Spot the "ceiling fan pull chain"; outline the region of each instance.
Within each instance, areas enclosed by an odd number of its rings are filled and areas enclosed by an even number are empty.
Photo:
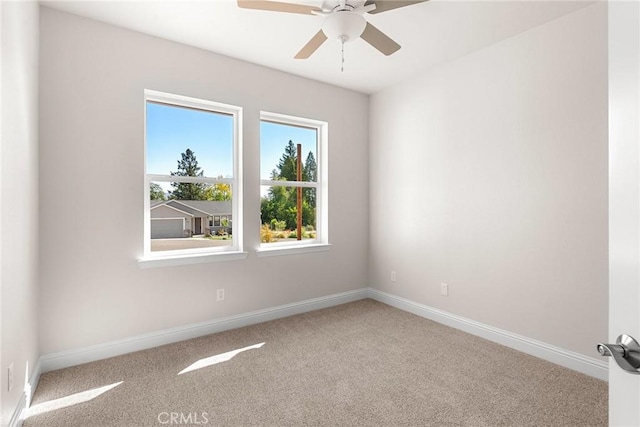
[[[341,52],[342,56],[341,61],[341,72],[344,72],[344,46],[345,42],[344,37],[341,37]]]

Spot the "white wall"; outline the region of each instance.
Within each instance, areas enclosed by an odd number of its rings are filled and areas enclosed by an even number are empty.
[[[367,285],[368,179],[368,100],[366,96],[193,48],[92,21],[42,7],[41,11],[40,172],[41,198],[40,221],[41,287],[40,322],[42,355],[192,323],[361,288]],[[329,213],[331,250],[327,252],[258,259],[252,251],[248,260],[142,270],[135,261],[143,252],[143,92],[145,88],[212,100],[244,107],[245,248],[250,250],[259,244],[259,112],[263,110],[329,121],[329,168],[330,182]],[[215,303],[216,288],[226,288],[225,303]]]
[[[38,284],[37,276],[38,200],[38,159],[37,155],[38,125],[38,4],[34,2],[0,2],[1,28],[1,81],[2,125],[1,138],[0,195],[1,205],[0,214],[1,240],[0,251],[1,349],[0,389],[1,413],[0,425],[7,425],[25,389],[25,376],[31,374],[39,355],[38,347],[37,314]],[[14,367],[14,385],[11,391],[7,391],[7,369],[12,362]]]
[[[378,289],[493,326],[593,357],[596,343],[607,336],[607,35],[606,4],[596,4],[481,50],[376,94],[370,100],[370,282]],[[440,296],[440,283],[449,283],[450,297]],[[390,282],[390,270],[397,270],[397,282]]]

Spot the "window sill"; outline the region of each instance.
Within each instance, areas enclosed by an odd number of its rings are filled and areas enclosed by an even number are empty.
[[[327,251],[331,248],[331,244],[323,244],[298,245],[286,246],[281,246],[265,248],[261,247],[262,248],[257,249],[256,254],[259,257],[263,257],[276,256],[297,254],[317,252]]]
[[[248,252],[238,252],[226,252],[199,254],[193,254],[175,255],[160,257],[161,256],[149,257],[145,257],[138,260],[138,266],[143,269],[173,266],[186,265],[205,263],[246,259],[248,255]]]

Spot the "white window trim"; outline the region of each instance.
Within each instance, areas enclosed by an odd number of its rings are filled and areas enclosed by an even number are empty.
[[[328,216],[328,123],[323,121],[309,119],[276,113],[261,111],[259,120],[279,124],[296,126],[315,129],[317,134],[317,146],[316,161],[318,166],[316,182],[285,181],[279,180],[260,180],[260,186],[278,186],[316,188],[316,239],[309,239],[300,241],[286,242],[260,243],[256,251],[258,257],[324,251],[330,249],[329,239]]]
[[[248,252],[237,251],[235,252],[225,252],[211,253],[211,252],[200,254],[192,253],[179,255],[167,256],[162,257],[158,256],[138,259],[138,266],[143,269],[196,264],[205,263],[239,260],[246,259],[248,255]]]
[[[158,267],[240,259],[246,258],[248,253],[242,251],[243,239],[243,215],[242,202],[243,198],[242,143],[242,107],[189,97],[145,89],[144,94],[144,240],[144,255],[138,259],[138,264],[141,268]],[[233,166],[233,178],[218,178],[180,177],[179,181],[188,182],[224,183],[232,185],[233,191],[231,215],[234,219],[233,242],[232,246],[222,247],[186,249],[177,251],[171,251],[151,252],[150,237],[150,201],[149,188],[151,182],[176,182],[176,177],[164,175],[147,174],[147,162],[146,107],[148,101],[163,103],[230,115],[234,117]]]
[[[330,250],[332,244],[314,243],[305,241],[300,244],[296,244],[299,242],[291,243],[284,245],[278,246],[278,242],[272,243],[273,247],[267,247],[258,249],[256,252],[257,257],[265,257],[289,255],[309,253],[321,252]]]

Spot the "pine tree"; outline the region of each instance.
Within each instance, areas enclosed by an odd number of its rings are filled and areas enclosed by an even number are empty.
[[[277,166],[279,179],[290,181],[294,181],[297,180],[297,149],[291,139],[285,147],[285,150]]]
[[[312,151],[310,151],[306,158],[304,167],[303,174],[305,178],[304,181],[317,182],[317,166],[315,158]]]
[[[205,200],[206,196],[205,192],[207,184],[196,183],[172,182],[171,184],[174,188],[174,190],[170,192],[170,199],[183,200]],[[179,176],[202,177],[204,173],[199,166],[194,152],[188,148],[184,153],[181,154],[181,160],[177,160],[178,168],[178,172],[171,172],[171,176]]]
[[[317,182],[317,164],[313,152],[310,151],[306,158],[303,170],[303,180],[310,182]],[[316,189],[310,188],[303,189],[303,194],[304,200],[308,203],[309,207],[315,210],[316,204]],[[314,220],[315,218],[315,212],[314,214]]]

